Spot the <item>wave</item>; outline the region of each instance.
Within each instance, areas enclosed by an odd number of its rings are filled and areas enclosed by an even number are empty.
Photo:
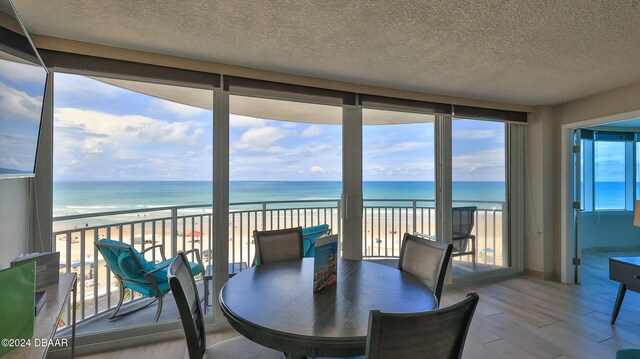
[[[115,209],[122,208],[125,206],[111,205],[99,205],[87,206],[67,205],[68,206],[64,206],[64,208],[73,209]]]

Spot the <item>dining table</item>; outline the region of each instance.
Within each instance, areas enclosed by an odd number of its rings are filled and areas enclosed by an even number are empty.
[[[231,326],[242,335],[259,344],[283,352],[288,358],[311,357],[336,357],[365,355],[370,310],[399,313],[428,311],[438,308],[437,298],[423,280],[409,273],[388,266],[367,261],[343,259],[339,258],[337,262],[337,283],[317,292],[313,292],[314,258],[263,264],[242,271],[228,281],[223,287],[219,296],[221,309]]]

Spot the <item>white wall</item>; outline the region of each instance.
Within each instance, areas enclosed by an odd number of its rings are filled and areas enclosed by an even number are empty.
[[[0,179],[0,268],[4,268],[8,267],[12,259],[28,251],[29,225],[29,183],[30,179]]]
[[[553,210],[552,205],[554,194],[553,177],[554,169],[553,165],[554,145],[553,132],[555,127],[554,118],[554,108],[549,106],[535,108],[528,118],[527,135],[526,168],[527,175],[525,200],[526,204],[525,209],[526,213],[524,253],[524,270],[529,274],[548,279],[555,277],[553,243],[554,231]]]

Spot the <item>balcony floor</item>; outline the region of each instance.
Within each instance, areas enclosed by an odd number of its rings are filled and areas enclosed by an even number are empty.
[[[76,327],[76,335],[79,336],[101,332],[129,328],[145,324],[151,324],[155,316],[158,304],[154,303],[145,308],[130,314],[112,320],[108,319],[114,309],[109,310],[84,320],[78,319]],[[164,296],[163,303],[163,308],[158,322],[179,320],[179,313],[171,291]],[[123,304],[120,313],[143,306],[154,299],[142,298]],[[65,337],[71,335],[71,328],[65,328],[56,332],[56,337]],[[197,281],[198,290],[201,299],[204,298],[204,287],[202,281]],[[212,310],[209,308],[208,314]]]

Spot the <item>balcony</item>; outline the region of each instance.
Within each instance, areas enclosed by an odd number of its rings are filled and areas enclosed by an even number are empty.
[[[56,250],[61,252],[60,273],[76,272],[79,278],[77,315],[79,335],[128,327],[152,322],[155,305],[118,320],[108,321],[109,311],[117,305],[119,293],[117,281],[106,266],[102,256],[96,251],[93,243],[105,237],[130,244],[140,251],[152,245],[162,244],[166,258],[173,257],[183,250],[200,249],[204,266],[212,265],[213,249],[211,204],[178,206],[55,217],[53,236]],[[341,203],[339,199],[308,200],[231,203],[229,219],[229,262],[251,264],[255,254],[252,236],[253,229],[275,229],[296,226],[305,227],[327,223],[335,234],[341,234]],[[434,236],[436,219],[433,200],[411,199],[365,199],[363,210],[362,250],[365,259],[386,261],[392,265],[399,255],[402,236],[405,232],[419,232]],[[455,256],[453,262],[453,274],[458,275],[504,267],[502,224],[504,202],[472,202],[478,209],[475,213],[473,233],[476,237],[475,259],[471,255]],[[178,319],[178,314],[170,292],[165,298],[165,304],[160,321]],[[138,306],[149,300],[132,293],[125,292],[125,306]],[[162,256],[157,250],[146,253],[146,259],[154,261]],[[65,324],[69,322],[71,312],[68,308]],[[63,326],[58,335],[65,335],[67,330]],[[454,205],[467,205],[471,202],[455,202]],[[199,288],[203,290],[202,278],[198,278]]]

